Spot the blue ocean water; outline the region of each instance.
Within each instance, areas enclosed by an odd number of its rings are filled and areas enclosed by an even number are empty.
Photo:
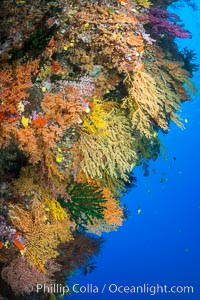
[[[161,135],[163,146],[161,155],[156,162],[151,162],[149,169],[150,173],[148,177],[144,177],[142,167],[134,168],[134,174],[137,178],[137,186],[124,196],[122,200],[129,208],[131,216],[118,231],[103,235],[106,239],[100,254],[96,259],[97,269],[86,276],[77,274],[70,280],[69,285],[78,284],[82,291],[65,298],[74,300],[135,299],[146,300],[150,299],[185,300],[200,300],[200,175],[200,140],[199,136],[200,126],[200,120],[199,93],[192,97],[192,101],[183,104],[181,115],[186,130],[181,130],[172,124],[170,132],[166,135]],[[196,52],[197,56],[195,63],[200,64],[200,1],[196,0],[197,11],[188,6],[170,7],[174,12],[180,16],[185,26],[192,34],[192,38],[185,40],[177,39],[176,41],[181,50],[185,47]],[[122,288],[115,292],[116,287],[134,286],[145,286],[147,293],[135,293],[121,292]],[[178,293],[165,293],[161,287],[165,286],[169,287],[174,286],[178,287]],[[200,72],[195,72],[193,80],[196,84],[198,90],[200,90]],[[193,286],[193,293],[182,293],[183,286]],[[159,293],[154,293],[154,285]],[[102,294],[103,286],[105,289]]]

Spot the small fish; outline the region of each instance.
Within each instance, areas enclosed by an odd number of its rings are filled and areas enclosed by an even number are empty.
[[[138,207],[137,214],[140,215],[142,211],[140,207],[139,209]]]
[[[94,262],[92,262],[87,264],[86,264],[83,269],[83,275],[85,276],[90,273],[92,272],[97,268]]]

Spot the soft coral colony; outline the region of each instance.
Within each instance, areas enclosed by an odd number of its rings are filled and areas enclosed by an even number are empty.
[[[131,182],[131,174],[133,167],[151,159],[156,159],[160,146],[158,131],[168,132],[171,120],[183,128],[181,121],[177,114],[183,101],[190,99],[187,90],[193,86],[190,80],[192,70],[186,67],[184,54],[179,53],[174,43],[174,37],[186,38],[190,37],[189,33],[178,24],[179,19],[176,15],[168,13],[165,6],[159,8],[156,0],[151,3],[147,0],[73,1],[38,1],[34,5],[27,1],[11,1],[9,15],[7,11],[8,1],[1,1],[1,17],[3,26],[1,30],[0,61],[1,66],[0,77],[0,153],[1,176],[0,205],[0,253],[2,294],[22,298],[35,291],[36,283],[51,284],[58,281],[64,283],[70,272],[91,260],[93,254],[97,254],[102,240],[87,234],[93,233],[97,235],[117,229],[126,217],[125,209],[121,203],[119,198]],[[33,284],[33,291],[27,290],[27,284]],[[187,66],[195,65],[187,61]]]

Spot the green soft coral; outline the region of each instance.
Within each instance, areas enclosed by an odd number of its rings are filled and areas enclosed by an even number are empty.
[[[66,201],[63,197],[59,197],[58,200],[62,207],[66,209],[73,220],[79,228],[84,229],[87,224],[92,224],[94,218],[101,219],[105,218],[103,213],[104,209],[103,203],[104,204],[106,200],[103,197],[103,195],[99,187],[95,186],[88,185],[87,183],[70,183],[66,188],[66,192],[69,194],[71,199]]]

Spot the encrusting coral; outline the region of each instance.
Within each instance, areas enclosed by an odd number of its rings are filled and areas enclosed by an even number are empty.
[[[2,277],[2,297],[6,298],[27,299],[29,294],[34,297],[35,287],[39,280],[47,285],[58,281],[64,283],[74,269],[91,265],[92,256],[98,253],[103,239],[89,235],[92,233],[97,235],[119,229],[128,215],[120,200],[123,193],[135,184],[134,167],[141,164],[148,176],[148,160],[157,158],[160,151],[159,131],[168,132],[171,121],[183,128],[179,114],[182,102],[190,99],[190,92],[195,90],[191,81],[192,73],[198,66],[190,62],[194,55],[186,50],[181,55],[174,42],[175,37],[186,38],[191,36],[179,23],[179,18],[165,10],[167,1],[161,6],[159,1],[138,0],[80,1],[38,1],[30,6],[30,1],[11,1],[8,15],[8,1],[2,0],[0,6],[0,131],[0,175],[0,269]],[[31,292],[25,287],[31,283],[34,287]],[[46,295],[38,295],[43,299]]]

